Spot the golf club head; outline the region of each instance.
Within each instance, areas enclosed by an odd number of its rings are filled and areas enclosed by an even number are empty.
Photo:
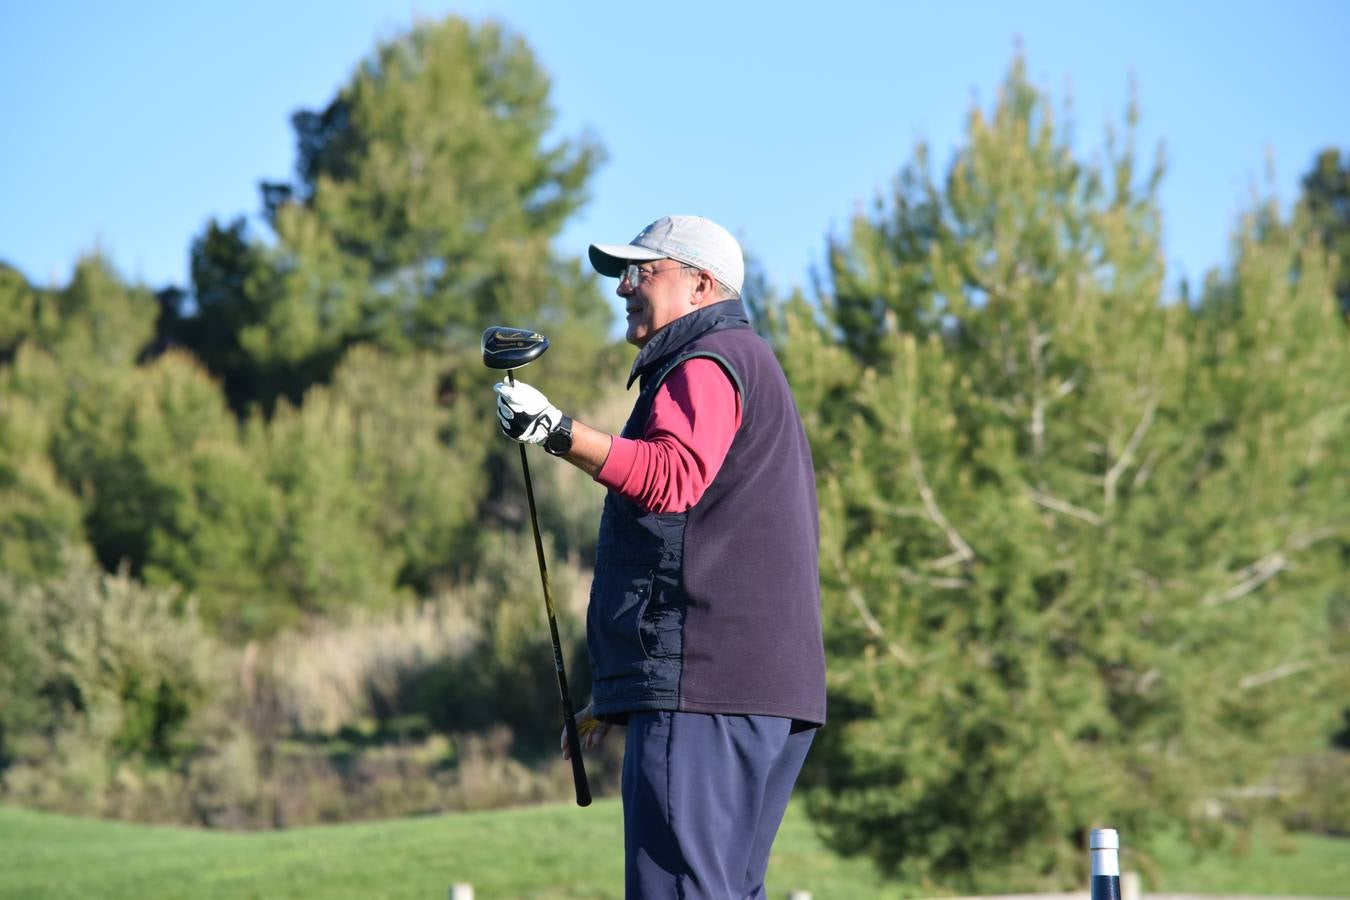
[[[482,354],[484,365],[491,369],[508,370],[519,368],[539,357],[548,347],[549,343],[547,338],[541,334],[530,330],[501,326],[491,326],[484,331],[481,343]]]

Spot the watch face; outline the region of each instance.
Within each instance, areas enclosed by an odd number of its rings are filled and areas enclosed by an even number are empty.
[[[544,442],[544,448],[550,453],[556,455],[563,455],[570,451],[572,444],[570,421],[564,420],[561,425],[550,433]]]

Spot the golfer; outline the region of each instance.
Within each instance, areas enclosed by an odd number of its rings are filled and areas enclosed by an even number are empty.
[[[810,449],[782,369],[768,344],[752,330],[739,297],[745,275],[741,247],[728,231],[702,216],[671,216],[656,220],[626,245],[590,245],[590,262],[601,275],[620,278],[617,292],[626,304],[626,340],[639,348],[627,384],[640,386],[631,415],[619,436],[596,430],[561,413],[542,393],[525,383],[495,385],[502,431],[519,442],[536,443],[579,467],[607,489],[587,618],[587,640],[593,684],[592,703],[577,716],[588,747],[595,747],[616,726],[627,726],[622,783],[627,897],[762,898],[770,849],[815,731],[825,720],[825,668],[819,603],[817,502]]]

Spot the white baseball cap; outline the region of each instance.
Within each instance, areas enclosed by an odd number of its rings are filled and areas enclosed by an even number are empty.
[[[595,270],[606,277],[620,277],[625,267],[631,262],[669,258],[710,271],[718,281],[740,295],[744,279],[744,260],[740,245],[725,228],[702,216],[676,215],[660,218],[645,228],[627,244],[590,244],[589,257]]]

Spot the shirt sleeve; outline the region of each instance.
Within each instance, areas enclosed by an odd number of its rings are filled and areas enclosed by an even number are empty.
[[[656,394],[642,437],[636,440],[615,436],[608,456],[595,480],[649,511],[661,513],[685,511],[697,503],[722,466],[741,419],[741,399],[730,377],[718,362],[698,356],[681,364],[663,381]]]

